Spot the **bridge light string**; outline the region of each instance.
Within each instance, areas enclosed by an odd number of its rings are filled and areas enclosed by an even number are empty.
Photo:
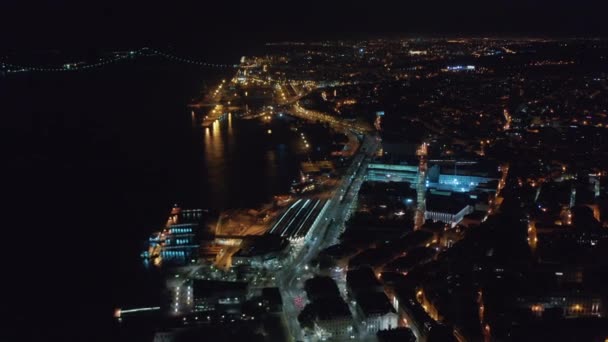
[[[160,56],[168,60],[173,61],[211,68],[237,68],[238,64],[230,65],[232,64],[211,63],[178,56],[174,55],[158,50],[146,48],[131,51],[127,54],[118,56],[111,58],[101,59],[94,63],[85,64],[75,63],[66,63],[59,66],[42,66],[22,65],[5,62],[0,62],[0,68],[8,73],[29,72],[62,72],[77,71],[98,68],[134,57],[143,56]]]

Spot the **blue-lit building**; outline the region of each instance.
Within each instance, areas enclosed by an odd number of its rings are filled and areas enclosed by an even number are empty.
[[[491,191],[496,191],[501,175],[497,165],[489,163],[484,163],[473,161],[468,161],[440,160],[436,161],[430,160],[427,174],[426,183],[428,188],[434,188],[440,190],[455,192],[469,192],[474,190],[490,192]]]
[[[493,163],[473,161],[437,160],[428,160],[427,165],[426,179],[419,179],[419,166],[412,162],[392,163],[378,161],[368,164],[366,180],[372,182],[390,182],[409,183],[411,188],[417,191],[424,188],[426,196],[416,196],[418,201],[425,201],[425,208],[424,220],[443,222],[453,227],[462,221],[464,217],[478,210],[484,211],[488,209],[488,197],[497,191],[498,185],[502,175],[497,165]],[[387,157],[381,160],[386,161]],[[424,184],[419,183],[424,180]]]
[[[183,210],[178,207],[174,207],[171,212],[165,228],[158,232],[153,233],[146,242],[146,247],[141,255],[146,265],[152,264],[156,266],[161,266],[162,264],[179,265],[184,265],[189,263],[198,259],[200,246],[198,234],[200,223],[204,215],[205,211],[199,209]]]
[[[456,72],[463,71],[475,71],[476,69],[477,68],[473,65],[455,65],[451,66],[447,66],[446,69],[448,71]]]
[[[381,163],[369,163],[367,169],[367,175],[366,179],[369,181],[382,182],[408,182],[414,184],[418,177],[418,165],[387,164]]]
[[[501,176],[497,166],[471,161],[465,161],[443,160],[441,161],[428,161],[429,166],[425,181],[426,188],[454,192],[469,192],[474,190],[485,191],[496,191],[497,183]],[[386,163],[376,162],[368,164],[366,176],[366,181],[383,182],[409,182],[414,188],[418,180],[419,166],[413,163]]]

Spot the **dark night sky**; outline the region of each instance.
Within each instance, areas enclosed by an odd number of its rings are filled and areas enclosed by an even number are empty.
[[[603,1],[591,0],[568,1],[562,0],[464,0],[458,1],[436,0],[414,1],[378,0],[370,1],[221,1],[134,1],[77,1],[32,1],[8,0],[3,2],[0,18],[4,46],[56,46],[60,45],[81,46],[108,46],[142,44],[156,45],[170,43],[188,45],[209,41],[229,41],[324,38],[345,37],[366,34],[403,33],[408,34],[493,34],[602,35],[608,31],[602,17],[605,12]]]

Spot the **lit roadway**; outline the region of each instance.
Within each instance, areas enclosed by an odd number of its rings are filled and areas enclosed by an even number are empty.
[[[300,99],[309,94],[304,91],[299,91],[291,84],[289,84],[294,95],[290,96],[290,92],[285,85],[276,82],[276,100],[278,104],[283,106],[292,105],[286,110],[292,115],[306,120],[321,121],[327,123],[335,129],[344,130],[353,130],[361,133],[370,131],[370,126],[361,123],[348,122],[327,114],[302,107],[299,102]]]
[[[278,275],[278,285],[282,292],[285,316],[288,320],[288,326],[292,337],[296,340],[309,339],[302,335],[302,330],[299,325],[297,318],[299,310],[295,305],[295,297],[305,297],[303,286],[304,278],[300,276],[307,271],[305,266],[316,256],[321,249],[337,243],[339,237],[349,216],[361,184],[363,181],[367,164],[378,149],[379,141],[378,137],[367,135],[364,139],[357,154],[353,157],[352,162],[344,175],[340,184],[333,192],[326,210],[317,222],[317,226],[311,227],[313,239],[305,242],[301,248],[294,252],[290,265]],[[297,101],[302,97],[301,93],[291,98],[286,96],[287,91],[279,84],[278,91],[279,103],[283,104],[294,103],[290,108],[289,113],[294,116],[308,120],[326,122],[335,129],[346,131],[353,131],[359,133],[368,132],[369,128],[359,124],[346,122],[327,114],[307,109],[301,106]]]
[[[302,89],[298,90],[291,84],[289,84],[295,95],[289,96],[290,92],[285,85],[277,82],[275,85],[276,93],[276,100],[279,105],[283,105],[292,104],[300,99],[305,96],[310,93]]]
[[[369,134],[364,137],[358,152],[353,157],[351,164],[345,173],[339,185],[331,194],[326,208],[310,229],[312,238],[298,246],[294,246],[286,267],[277,274],[277,284],[282,293],[284,314],[292,338],[296,340],[309,340],[309,336],[303,336],[297,317],[300,311],[295,304],[295,298],[300,297],[306,297],[303,288],[304,276],[307,271],[307,265],[322,249],[337,243],[340,235],[355,203],[359,189],[364,179],[367,164],[377,152],[380,140],[374,135]],[[358,123],[345,121],[330,115],[301,107],[298,101],[307,93],[292,87],[293,95],[283,84],[275,83],[276,92],[275,101],[282,106],[288,106],[287,112],[292,115],[306,120],[319,121],[329,124],[333,129],[361,134],[366,134],[371,131],[371,127]]]
[[[278,276],[278,285],[283,293],[284,311],[292,337],[296,340],[309,339],[303,336],[297,318],[299,310],[295,305],[295,298],[304,294],[303,287],[303,277],[299,277],[305,272],[307,264],[317,255],[320,250],[336,243],[353,206],[359,188],[364,179],[365,171],[367,164],[378,148],[379,142],[377,136],[364,136],[364,140],[359,151],[353,158],[352,163],[344,175],[340,184],[334,191],[326,210],[320,218],[316,227],[312,227],[314,237],[310,241],[306,241],[299,251],[295,252],[291,262]]]
[[[336,129],[347,130],[353,130],[361,133],[365,132],[370,131],[370,127],[366,125],[360,123],[354,122],[345,122],[345,121],[327,114],[307,109],[301,106],[298,101],[289,109],[289,113],[297,117],[305,119],[317,121],[321,121],[327,123],[331,126]]]

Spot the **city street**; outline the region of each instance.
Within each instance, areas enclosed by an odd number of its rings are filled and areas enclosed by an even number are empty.
[[[297,316],[300,310],[296,306],[296,298],[305,296],[303,285],[305,280],[302,275],[306,270],[307,265],[322,249],[337,243],[340,235],[355,203],[358,191],[364,179],[367,164],[378,148],[379,142],[377,137],[369,135],[364,137],[360,150],[353,159],[352,163],[343,177],[340,185],[334,192],[326,210],[318,221],[318,227],[311,227],[314,237],[309,241],[305,242],[304,246],[298,251],[290,266],[286,267],[280,275],[278,283],[282,293],[285,312],[292,337],[296,340],[310,340],[302,335],[302,331],[297,320]]]

